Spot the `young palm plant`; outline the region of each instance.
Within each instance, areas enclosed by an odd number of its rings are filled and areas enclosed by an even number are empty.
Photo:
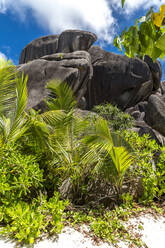
[[[116,192],[119,198],[121,194],[124,177],[126,171],[132,164],[134,160],[134,158],[132,154],[126,148],[123,144],[125,145],[126,143],[120,136],[119,134],[111,134],[107,121],[100,117],[96,120],[95,125],[90,129],[89,134],[88,136],[84,137],[83,142],[89,146],[90,148],[89,152],[84,156],[83,161],[86,164],[93,162],[95,165],[95,169],[97,172],[100,168],[107,173],[103,174],[107,178],[112,178],[115,185]],[[104,163],[104,159],[108,158],[107,157],[108,155],[111,159],[113,163],[114,169],[110,168],[110,164]],[[109,165],[109,173],[111,173],[111,175],[107,175],[108,169],[103,167],[108,167]]]
[[[52,166],[54,167],[55,174],[59,174],[63,182],[66,178],[70,178],[72,184],[73,192],[76,193],[83,179],[84,172],[85,170],[84,165],[82,162],[82,157],[84,154],[84,145],[81,141],[81,137],[87,126],[88,122],[81,117],[77,116],[75,108],[76,102],[71,89],[66,83],[51,81],[47,86],[51,93],[50,96],[46,102],[49,108],[48,112],[41,114],[41,116],[46,123],[53,129],[49,137],[52,149],[53,147],[54,158],[52,162]],[[55,119],[53,118],[55,114]]]

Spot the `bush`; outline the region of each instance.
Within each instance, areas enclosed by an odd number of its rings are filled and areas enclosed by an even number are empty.
[[[109,124],[113,129],[114,130],[121,130],[131,128],[133,127],[134,119],[128,114],[123,112],[116,106],[110,105],[112,104],[106,103],[108,104],[99,105],[94,107],[93,111],[97,113],[107,120]]]
[[[41,193],[44,184],[43,173],[38,164],[34,155],[25,155],[20,153],[19,148],[7,145],[3,150],[2,153],[0,172],[0,222],[4,224],[5,226],[1,228],[1,234],[16,239],[19,243],[23,242],[25,244],[33,244],[36,238],[43,232],[59,233],[62,229],[63,225],[62,222],[62,218],[65,207],[69,202],[59,201],[59,194],[55,193],[54,196],[49,199]]]
[[[3,206],[0,207],[0,220],[6,224],[3,228],[2,226],[0,233],[5,236],[16,239],[18,243],[27,244],[33,244],[36,238],[38,238],[43,232],[56,233],[54,234],[60,233],[63,227],[63,214],[65,207],[68,203],[67,201],[59,201],[59,194],[55,193],[53,197],[48,200],[42,195],[39,199],[34,199],[32,203],[29,204],[23,201],[19,200],[12,202],[10,206],[7,207]]]
[[[144,202],[145,203],[149,203],[149,202],[159,198],[165,193],[165,152],[164,147],[160,147],[156,142],[155,140],[151,140],[149,136],[150,135],[144,135],[143,137],[139,137],[137,133],[136,132],[124,131],[122,134],[123,136],[129,144],[133,147],[135,155],[136,155],[136,163],[133,168],[132,171],[129,171],[129,177],[133,178],[138,177],[142,178],[143,190],[143,194],[141,198],[139,200]]]
[[[158,181],[159,189],[158,195],[160,196],[164,194],[165,194],[165,147],[162,147],[160,150],[160,155],[157,162],[157,177]]]
[[[39,165],[36,161],[36,157],[31,155],[24,155],[19,152],[17,147],[11,146],[7,146],[3,149],[2,154],[0,172],[0,203],[3,204],[7,205],[14,200],[19,199],[23,199],[26,197],[27,200],[27,195],[36,194],[39,189],[42,185],[43,179],[43,173],[41,169],[40,171]]]

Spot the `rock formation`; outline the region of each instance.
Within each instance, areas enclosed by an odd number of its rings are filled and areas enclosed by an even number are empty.
[[[57,52],[58,46],[58,35],[48,35],[50,36],[41,37],[31,42],[22,50],[19,61],[19,64],[23,64],[33,60],[36,59],[37,59],[45,55],[49,55]]]
[[[94,71],[92,80],[90,85],[88,85],[88,90],[86,96],[88,104],[88,108],[91,109],[95,105],[100,104],[104,102],[110,102],[118,106],[123,109],[133,106],[139,102],[145,100],[152,92],[153,88],[153,81],[151,72],[149,66],[143,61],[137,58],[131,59],[125,56],[119,55],[106,51],[99,47],[93,47],[89,49],[89,51],[92,60],[93,70]]]
[[[44,110],[44,99],[48,93],[45,86],[49,80],[59,80],[67,82],[72,88],[77,100],[79,107],[83,101],[83,108],[91,110],[94,105],[109,102],[118,106],[122,109],[131,114],[136,120],[136,125],[135,129],[141,134],[148,133],[161,144],[165,144],[165,82],[161,82],[162,68],[159,61],[153,62],[151,58],[147,56],[142,60],[137,58],[131,59],[125,56],[106,51],[97,46],[91,46],[97,39],[95,34],[89,32],[77,30],[67,30],[58,35],[53,35],[42,37],[31,42],[23,49],[20,58],[20,63],[18,70],[28,75],[28,105],[35,108]]]
[[[23,72],[28,75],[28,80],[27,84],[28,92],[28,106],[38,109],[40,108],[44,112],[44,104],[43,100],[47,95],[48,93],[46,89],[46,85],[48,81],[53,80],[58,80],[67,82],[71,87],[76,97],[78,104],[81,103],[81,100],[85,93],[86,92],[87,84],[91,79],[93,74],[93,71],[91,63],[90,56],[87,52],[83,51],[79,51],[71,53],[64,53],[62,56],[58,53],[50,55],[47,55],[39,59],[37,59],[29,63],[21,65],[18,68],[20,72]]]
[[[90,32],[77,30],[67,30],[58,35],[51,35],[39,38],[31,42],[23,49],[21,54],[20,57],[19,64],[23,64],[46,55],[48,55],[58,53],[68,53],[76,51],[82,51],[80,50],[88,51],[88,50],[91,46],[97,39],[96,35]]]
[[[153,128],[158,131],[165,136],[165,96],[151,95],[148,100],[148,103],[146,108],[146,112],[145,119],[148,124],[149,125]]]

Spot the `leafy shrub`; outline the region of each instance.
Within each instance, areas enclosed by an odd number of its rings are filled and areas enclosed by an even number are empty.
[[[0,233],[5,236],[16,239],[20,243],[29,244],[33,244],[36,238],[38,238],[42,232],[59,233],[61,232],[63,225],[63,214],[65,207],[68,203],[67,201],[59,201],[59,194],[55,193],[53,197],[48,200],[42,195],[41,198],[35,199],[29,204],[25,202],[21,201],[17,201],[13,202],[10,206],[6,207],[2,206],[0,208],[0,220],[4,222],[7,226],[2,227]]]
[[[110,105],[112,104],[106,103],[108,104],[99,105],[94,107],[93,111],[97,113],[107,120],[110,125],[115,131],[117,130],[121,130],[131,128],[133,125],[134,119],[128,114],[123,112],[116,106]]]
[[[159,188],[159,190],[158,195],[160,196],[164,194],[165,194],[165,147],[162,147],[160,150],[160,155],[157,162],[157,177]]]
[[[16,146],[6,146],[3,150],[2,154],[0,170],[0,203],[6,204],[7,205],[14,200],[24,198],[29,194],[33,193],[31,192],[35,192],[42,186],[43,178],[43,172],[40,170],[39,165],[36,161],[36,157],[31,155],[28,156],[26,155],[21,154],[18,150]]]
[[[143,195],[140,200],[141,200],[147,203],[151,201],[155,198],[157,198],[161,196],[165,191],[165,182],[164,177],[165,161],[164,148],[162,148],[157,144],[155,140],[151,140],[148,134],[141,137],[135,132],[132,132],[124,131],[122,135],[123,135],[128,142],[133,148],[136,156],[136,163],[134,166],[132,171],[129,171],[129,176],[133,178],[134,177],[140,177],[142,178],[143,190]]]
[[[76,116],[74,111],[75,103],[71,90],[65,85],[50,83],[48,87],[56,97],[48,100],[49,111],[40,114],[32,109],[25,113],[27,99],[26,80],[22,77],[21,81],[17,80],[17,84],[13,89],[16,108],[12,109],[12,116],[14,116],[14,124],[11,125],[13,118],[8,118],[5,116],[1,119],[0,160],[1,164],[0,169],[0,223],[4,225],[1,230],[1,234],[17,239],[20,244],[33,244],[36,238],[39,238],[43,232],[54,233],[59,233],[63,225],[63,215],[65,207],[68,203],[67,201],[61,201],[58,193],[54,193],[60,184],[66,179],[70,180],[72,187],[73,194],[83,203],[83,194],[88,194],[90,187],[88,189],[88,181],[93,180],[97,172],[97,179],[102,180],[101,175],[106,179],[110,181],[120,196],[125,173],[132,178],[141,176],[143,181],[144,192],[142,200],[147,202],[153,200],[154,197],[160,197],[165,191],[164,182],[165,160],[164,149],[159,147],[155,142],[150,140],[148,136],[140,137],[135,133],[123,131],[123,136],[130,145],[134,147],[134,152],[136,156],[136,164],[131,154],[126,150],[124,140],[116,133],[112,135],[106,120],[107,120],[113,129],[120,131],[132,127],[133,123],[133,118],[109,104],[98,106],[94,110],[106,119],[101,118],[95,119],[90,122]],[[101,238],[105,238],[112,241],[116,238],[110,234],[121,235],[120,231],[126,232],[118,217],[118,215],[125,219],[125,211],[119,208],[111,213],[106,213],[102,216],[98,215],[97,218],[80,216],[78,220],[87,219],[90,223],[91,229]],[[130,194],[127,193],[122,196],[123,203],[128,207],[133,205],[133,200]],[[8,97],[2,94],[1,104],[5,102],[9,103],[13,98],[10,93]],[[5,81],[4,87],[7,91],[11,86],[8,81]],[[6,108],[4,105],[4,113],[6,113]],[[8,75],[8,69],[4,75]],[[15,95],[16,91],[20,94]]]

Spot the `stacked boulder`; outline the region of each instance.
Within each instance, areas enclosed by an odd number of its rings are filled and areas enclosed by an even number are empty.
[[[79,106],[87,110],[91,110],[94,106],[102,103],[109,102],[119,107],[123,110],[131,114],[136,120],[136,127],[140,133],[149,133],[161,143],[164,143],[165,129],[165,83],[161,82],[162,70],[161,64],[157,60],[155,63],[147,55],[143,60],[136,58],[132,59],[122,55],[118,55],[104,50],[98,46],[92,46],[97,39],[96,35],[90,32],[77,30],[67,30],[58,35],[51,35],[37,39],[28,44],[22,51],[20,58],[20,63],[18,70],[28,75],[28,106],[38,109],[44,110],[44,99],[48,94],[46,87],[47,82],[53,79],[67,82],[72,88],[77,100]]]

